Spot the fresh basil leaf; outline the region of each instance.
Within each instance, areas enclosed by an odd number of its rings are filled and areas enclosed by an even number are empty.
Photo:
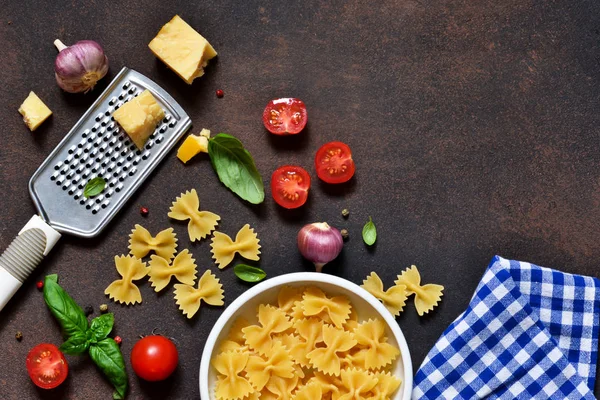
[[[212,165],[222,183],[241,198],[251,203],[256,204],[262,203],[264,199],[264,187],[262,178],[256,167],[253,159],[249,152],[245,149],[240,141],[231,135],[220,133],[208,141],[208,150]]]
[[[50,274],[52,275],[48,275],[44,278],[47,279],[49,279],[56,283],[58,283],[58,275],[56,274]]]
[[[96,177],[87,182],[83,192],[84,197],[89,198],[97,195],[101,193],[104,189],[106,185],[106,181],[101,177]]]
[[[64,337],[69,338],[77,334],[84,335],[88,328],[88,321],[81,307],[61,288],[57,282],[57,278],[54,274],[45,278],[43,290],[44,299],[49,309],[59,323],[63,331]]]
[[[90,329],[92,333],[92,337],[97,341],[100,341],[108,336],[112,330],[114,323],[114,313],[107,313],[93,319],[90,324]]]
[[[66,354],[73,355],[84,353],[88,348],[90,344],[86,334],[76,333],[76,334],[68,338],[59,348],[62,352]]]
[[[112,398],[119,400],[125,398],[128,386],[128,380],[123,357],[119,347],[115,341],[111,338],[105,338],[97,343],[89,346],[89,354],[91,358],[97,366],[114,387],[115,391]]]
[[[365,243],[370,246],[374,244],[376,240],[377,236],[376,228],[374,223],[373,222],[371,217],[369,217],[369,221],[364,225],[362,232],[362,236]]]
[[[244,264],[239,264],[234,267],[234,272],[237,277],[244,281],[252,283],[261,281],[266,277],[266,273],[261,269],[257,267],[251,266]]]

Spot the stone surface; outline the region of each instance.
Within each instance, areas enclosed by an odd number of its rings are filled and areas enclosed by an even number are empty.
[[[407,265],[419,265],[424,281],[446,285],[442,306],[424,318],[418,318],[411,302],[398,321],[406,336],[416,368],[447,325],[465,308],[489,260],[495,254],[598,277],[600,209],[600,179],[598,168],[600,3],[592,1],[466,0],[423,2],[417,0],[268,2],[264,1],[62,1],[6,0],[0,13],[2,64],[0,71],[0,124],[4,136],[0,152],[0,248],[5,248],[34,211],[27,189],[28,178],[114,76],[125,65],[146,74],[170,92],[192,117],[196,134],[202,128],[234,134],[246,144],[267,184],[273,170],[284,164],[302,164],[314,177],[308,205],[294,212],[281,209],[269,198],[260,206],[248,206],[220,184],[204,154],[185,167],[172,152],[101,235],[89,241],[66,236],[0,315],[0,399],[52,398],[111,399],[111,388],[87,358],[70,357],[70,379],[55,392],[36,390],[26,375],[24,363],[28,349],[41,342],[61,343],[60,333],[34,284],[46,274],[59,273],[62,285],[83,306],[107,303],[116,316],[116,333],[123,338],[122,349],[127,359],[138,336],[155,330],[176,340],[181,362],[173,378],[154,385],[137,380],[129,366],[132,399],[189,399],[198,397],[198,369],[204,341],[222,309],[203,306],[196,318],[188,322],[175,306],[171,287],[158,297],[147,283],[142,284],[143,305],[128,308],[108,301],[102,291],[117,276],[112,257],[127,252],[127,237],[134,224],[141,223],[152,232],[174,225],[181,249],[190,248],[202,271],[213,266],[207,241],[190,244],[184,224],[167,219],[167,211],[175,196],[190,188],[198,189],[202,208],[222,215],[221,231],[232,234],[248,222],[260,233],[263,255],[259,264],[270,276],[313,269],[296,251],[295,234],[303,224],[322,220],[351,232],[342,255],[324,270],[358,283],[373,269],[389,284]],[[189,86],[153,56],[147,45],[161,27],[177,13],[212,43],[220,56],[210,62],[205,75]],[[109,76],[90,94],[64,94],[53,81],[54,38],[69,44],[82,39],[95,39],[103,45],[111,64]],[[298,96],[308,105],[309,123],[304,133],[294,137],[274,137],[265,131],[259,118],[271,97]],[[351,145],[357,165],[356,177],[346,185],[329,186],[317,180],[312,159],[320,144],[339,139]],[[55,113],[35,133],[28,131],[16,109],[33,89]],[[231,268],[215,272],[225,285],[227,305],[250,286],[236,279]],[[360,238],[361,227],[371,215],[380,232],[376,246],[367,250]],[[139,215],[142,204],[151,210],[147,219]],[[347,220],[340,217],[343,207],[352,212]],[[223,99],[216,99],[215,89],[225,90]],[[22,342],[15,341],[16,330],[24,332]]]

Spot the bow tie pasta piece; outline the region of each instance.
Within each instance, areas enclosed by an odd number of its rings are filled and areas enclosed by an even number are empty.
[[[367,398],[367,394],[377,385],[379,379],[365,371],[354,369],[346,370],[341,371],[341,380],[342,384],[340,388],[340,394],[337,400],[362,400]]]
[[[420,274],[416,266],[414,265],[401,273],[395,283],[397,285],[405,285],[407,290],[407,295],[415,294],[414,302],[419,316],[422,316],[432,310],[436,306],[437,306],[443,295],[444,286],[434,284],[420,285],[421,279]]]
[[[357,344],[353,334],[324,324],[322,328],[323,339],[325,343],[325,347],[317,348],[306,355],[313,367],[326,374],[339,376],[341,363],[339,353],[347,352]]]
[[[219,232],[215,232],[211,244],[211,251],[214,259],[219,269],[223,269],[232,262],[236,252],[244,258],[255,261],[259,260],[260,249],[259,240],[254,230],[247,223],[238,232],[234,241],[226,234]]]
[[[290,328],[292,324],[284,312],[276,307],[260,304],[258,311],[258,315],[259,325],[251,325],[242,329],[246,344],[251,348],[260,354],[269,354],[274,344],[272,335],[283,332]]]
[[[250,325],[248,321],[244,318],[240,317],[235,320],[235,321],[229,331],[227,338],[221,342],[219,349],[220,352],[228,351],[229,350],[244,351],[249,350],[245,343],[245,338],[244,340],[242,329]]]
[[[291,314],[293,309],[296,302],[302,301],[303,297],[303,293],[305,289],[301,287],[284,286],[278,293],[278,307],[288,314]]]
[[[264,388],[272,377],[291,378],[295,377],[295,372],[293,363],[291,357],[285,348],[281,343],[275,342],[268,357],[264,358],[258,355],[253,355],[249,357],[245,370],[246,375],[254,388],[259,391]]]
[[[109,285],[105,290],[105,294],[110,298],[116,302],[127,304],[134,304],[143,302],[139,288],[132,281],[144,278],[148,273],[149,269],[144,262],[132,256],[115,256],[115,266],[122,279],[116,280]]]
[[[184,284],[174,284],[176,303],[189,320],[194,316],[199,309],[202,300],[209,305],[218,306],[224,305],[222,284],[219,283],[219,279],[207,269],[200,279],[197,288]]]
[[[255,390],[246,378],[240,375],[249,361],[249,354],[237,352],[226,352],[218,355],[212,360],[212,364],[219,374],[217,381],[215,394],[218,399],[228,400],[233,399],[243,399]]]
[[[292,398],[295,400],[309,400],[322,399],[323,393],[321,385],[316,382],[311,382],[304,386],[299,389]]]
[[[284,378],[277,376],[272,376],[269,380],[265,387],[269,392],[275,395],[278,400],[291,400],[293,397],[292,393],[293,393],[298,384],[299,378],[296,374],[291,378]]]
[[[306,385],[313,384],[317,384],[321,389],[323,398],[330,398],[328,397],[337,398],[339,395],[339,389],[342,385],[341,381],[339,377],[331,376],[325,374],[321,372],[315,371],[314,373],[314,377],[310,378]]]
[[[400,284],[393,286],[386,291],[384,291],[383,283],[378,275],[373,271],[363,282],[362,287],[382,302],[392,315],[397,316],[401,313],[406,303],[407,296],[406,287],[405,285]]]
[[[289,348],[291,355],[295,362],[305,367],[310,367],[310,362],[306,355],[316,348],[317,343],[323,343],[323,336],[322,332],[323,322],[317,318],[311,316],[311,318],[300,320],[294,322],[294,327],[299,337],[293,344],[292,342]]]
[[[188,228],[188,233],[191,241],[196,241],[204,238],[212,232],[217,226],[220,216],[208,211],[199,211],[199,199],[196,190],[193,189],[180,195],[173,203],[168,216],[173,219],[184,221],[189,219]]]
[[[176,256],[170,266],[168,260],[155,255],[151,256],[149,264],[150,269],[149,274],[149,281],[156,292],[163,290],[169,283],[173,276],[180,282],[189,285],[194,285],[196,277],[197,267],[194,259],[186,248]]]
[[[371,400],[386,400],[390,399],[395,391],[401,386],[402,380],[392,375],[388,372],[389,373],[377,373],[373,376],[378,379],[377,385],[373,388],[371,392],[374,396],[367,397]]]
[[[154,238],[147,229],[138,224],[136,224],[130,235],[129,246],[130,254],[140,259],[146,256],[150,251],[154,251],[155,254],[169,261],[172,259],[175,254],[177,246],[177,238],[172,227],[159,232]]]
[[[383,321],[378,319],[373,320],[371,319],[366,322],[360,324],[354,332],[354,336],[360,347],[366,350],[365,359],[365,368],[370,370],[381,368],[388,364],[392,363],[400,353],[398,349],[387,342],[385,336],[385,325]]]
[[[348,318],[344,324],[343,329],[350,332],[353,332],[359,324],[358,320],[358,316],[354,308],[351,308],[351,311]]]
[[[321,312],[325,313],[336,327],[341,329],[351,313],[351,305],[349,299],[344,296],[339,296],[331,298],[328,298],[322,290],[313,287],[308,289],[304,292],[302,303],[303,313],[307,317],[314,316],[318,316]]]

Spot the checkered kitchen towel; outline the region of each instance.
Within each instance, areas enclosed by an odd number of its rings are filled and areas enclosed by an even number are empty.
[[[467,309],[447,328],[426,358],[416,374],[413,399],[562,399],[594,399],[593,390],[596,372],[600,302],[600,279],[570,274],[521,262],[495,257],[486,271]]]

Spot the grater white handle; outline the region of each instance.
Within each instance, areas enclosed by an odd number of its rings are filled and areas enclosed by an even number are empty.
[[[0,257],[0,312],[31,273],[54,246],[61,237],[60,233],[42,220],[39,216],[35,215],[29,221]]]

